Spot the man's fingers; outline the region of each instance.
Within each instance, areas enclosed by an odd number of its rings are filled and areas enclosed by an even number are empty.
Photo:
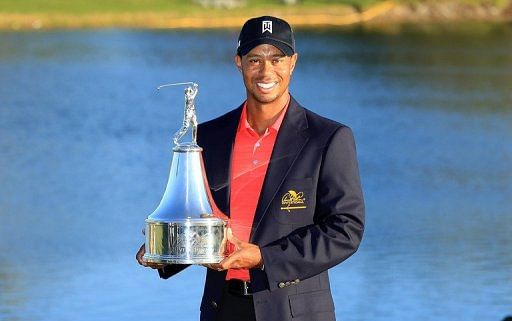
[[[235,252],[221,262],[219,264],[223,270],[230,269],[234,269],[239,268],[237,261],[238,261],[240,256],[238,253],[239,252]]]
[[[137,252],[136,257],[137,262],[141,265],[143,266],[147,266],[146,262],[143,259],[143,257],[145,253],[145,244],[143,244]]]
[[[143,244],[138,251],[136,255],[136,259],[137,261],[141,266],[148,267],[155,269],[160,269],[165,267],[165,264],[155,263],[153,263],[145,261],[143,257],[145,253],[145,244]]]
[[[227,238],[230,242],[232,240],[234,236],[233,235],[232,229],[229,226],[227,229]]]
[[[243,242],[241,241],[233,235],[231,228],[228,228],[227,233],[227,237],[228,241],[234,245],[235,245],[235,250],[239,250],[243,245]]]
[[[161,269],[165,267],[166,266],[165,264],[155,263],[150,263],[146,262],[145,264],[147,265],[144,265],[153,269]]]
[[[218,271],[220,271],[225,270],[225,269],[221,263],[225,261],[225,260],[220,263],[204,264],[202,265],[204,266],[211,269]]]

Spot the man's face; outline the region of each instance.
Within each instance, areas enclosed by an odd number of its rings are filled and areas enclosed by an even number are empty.
[[[288,88],[291,76],[297,60],[297,53],[290,57],[286,56],[277,48],[268,44],[262,44],[254,48],[246,55],[242,57],[236,55],[235,61],[238,68],[242,73],[246,89],[247,89],[248,99],[253,99],[262,104],[268,104],[274,102],[284,94],[288,92]]]

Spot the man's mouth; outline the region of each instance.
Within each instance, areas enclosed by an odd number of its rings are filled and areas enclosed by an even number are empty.
[[[265,90],[267,90],[272,89],[275,85],[276,87],[277,82],[272,82],[266,83],[262,82],[258,82],[257,85],[259,87]]]

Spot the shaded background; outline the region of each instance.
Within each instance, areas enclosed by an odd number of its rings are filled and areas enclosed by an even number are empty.
[[[171,138],[182,120],[183,90],[154,91],[156,86],[167,82],[196,81],[200,86],[196,104],[200,121],[211,119],[240,104],[245,96],[242,80],[232,62],[237,30],[197,31],[127,30],[110,29],[91,31],[0,32],[0,319],[8,321],[71,320],[197,320],[205,268],[192,267],[168,281],[159,280],[156,272],[138,266],[133,255],[144,240],[141,231],[144,221],[157,205],[165,188],[171,156]],[[407,27],[394,34],[354,29],[297,30],[297,44],[300,55],[291,90],[297,100],[314,111],[349,125],[354,130],[367,206],[367,229],[361,248],[353,257],[330,271],[337,315],[339,320],[499,320],[512,312],[512,109],[512,27],[508,25],[476,25],[469,28],[438,28],[428,31]]]

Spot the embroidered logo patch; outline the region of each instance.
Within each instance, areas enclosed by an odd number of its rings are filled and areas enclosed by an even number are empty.
[[[281,200],[281,210],[286,210],[289,212],[292,210],[300,209],[304,209],[306,208],[304,192],[297,192],[293,190],[289,190],[286,194],[284,194]]]
[[[262,33],[265,33],[267,31],[270,33],[272,33],[272,21],[262,21]]]

